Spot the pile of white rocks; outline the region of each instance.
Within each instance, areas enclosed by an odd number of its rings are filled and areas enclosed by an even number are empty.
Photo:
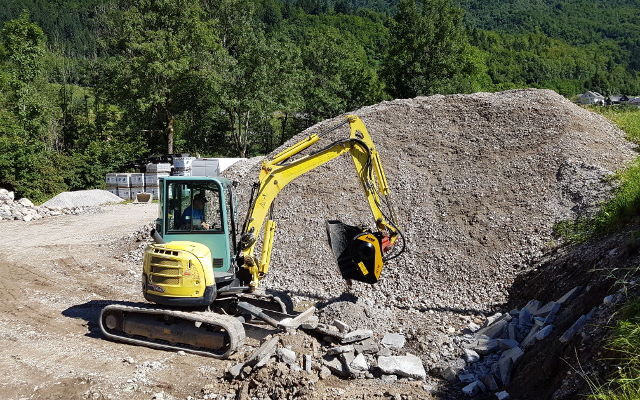
[[[10,220],[31,221],[40,219],[46,217],[68,214],[78,214],[86,212],[92,209],[92,207],[75,207],[67,208],[51,206],[35,206],[28,198],[23,198],[16,200],[14,192],[0,188],[0,221],[5,220]]]

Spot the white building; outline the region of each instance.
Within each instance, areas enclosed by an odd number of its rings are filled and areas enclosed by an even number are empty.
[[[598,105],[605,105],[605,97],[597,92],[588,91],[578,96],[577,103],[581,104]]]

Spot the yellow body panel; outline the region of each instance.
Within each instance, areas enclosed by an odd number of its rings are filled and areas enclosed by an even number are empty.
[[[143,271],[146,281],[144,286],[146,291],[151,294],[169,297],[189,297],[194,298],[203,296],[206,286],[215,285],[210,250],[204,245],[196,242],[180,241],[175,241],[165,244],[151,244],[144,251]]]

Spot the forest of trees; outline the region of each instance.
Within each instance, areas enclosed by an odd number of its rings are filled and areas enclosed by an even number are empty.
[[[57,0],[6,0],[0,14],[0,185],[39,202],[61,191],[101,187],[105,173],[116,170],[127,161],[143,156],[171,152],[188,152],[205,156],[250,156],[271,151],[299,131],[320,120],[387,99],[421,95],[491,91],[525,87],[550,88],[570,97],[588,89],[609,93],[640,94],[640,6],[635,1],[569,0],[544,1],[452,0]]]

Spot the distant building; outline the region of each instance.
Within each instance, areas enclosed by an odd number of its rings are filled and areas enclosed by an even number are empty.
[[[608,105],[621,104],[629,101],[629,98],[625,95],[612,95],[608,97],[607,96],[606,103]]]
[[[598,105],[605,105],[605,97],[599,93],[591,91],[588,91],[578,96],[577,103],[581,104]]]

